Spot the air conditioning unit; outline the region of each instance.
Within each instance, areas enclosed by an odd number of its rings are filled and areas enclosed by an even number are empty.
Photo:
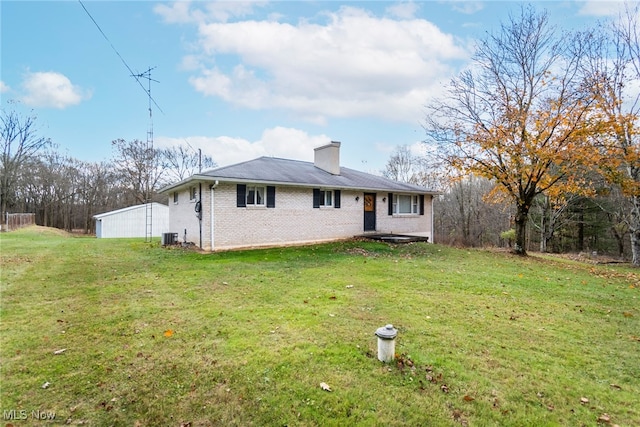
[[[163,233],[162,236],[162,244],[163,246],[170,245],[174,245],[178,243],[178,233]]]

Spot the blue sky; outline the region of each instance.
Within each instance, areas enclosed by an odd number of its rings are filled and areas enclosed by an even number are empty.
[[[476,1],[354,1],[157,2],[153,1],[0,1],[1,28],[0,96],[5,109],[9,100],[19,101],[20,110],[35,112],[42,135],[50,137],[60,151],[80,160],[100,161],[112,158],[111,141],[120,138],[146,140],[149,126],[149,99],[126,65],[137,75],[151,67],[151,85],[154,145],[158,148],[187,143],[209,155],[221,166],[265,155],[304,160],[313,159],[313,148],[333,141],[342,141],[341,165],[370,172],[380,172],[395,147],[402,145],[420,146],[425,103],[442,93],[445,84],[468,64],[475,40],[494,30],[521,6],[518,2]],[[536,8],[548,10],[551,21],[562,29],[582,28],[617,14],[620,1],[533,1]]]

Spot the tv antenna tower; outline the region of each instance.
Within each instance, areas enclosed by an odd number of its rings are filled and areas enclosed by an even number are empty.
[[[151,95],[151,82],[160,83],[151,77],[151,71],[157,67],[150,67],[145,71],[138,74],[131,74],[140,84],[140,79],[146,79],[148,84],[146,91],[148,98],[149,121],[148,125],[145,152],[145,166],[147,170],[145,172],[144,194],[145,212],[145,242],[151,242],[153,235],[153,218],[151,192],[151,176],[153,172],[154,165],[153,128],[152,102],[156,104]]]

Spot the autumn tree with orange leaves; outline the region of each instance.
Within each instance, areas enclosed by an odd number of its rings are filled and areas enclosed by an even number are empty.
[[[629,199],[631,208],[624,217],[630,235],[633,265],[640,268],[640,29],[638,28],[640,19],[640,5],[636,3],[633,7],[627,3],[625,9],[606,31],[597,30],[583,34],[584,44],[588,49],[585,53],[583,63],[589,84],[597,102],[599,118],[604,126],[602,131],[593,135],[593,142],[604,160],[599,163],[599,170],[608,181],[620,188],[623,195]]]
[[[526,255],[526,229],[529,212],[535,197],[544,193],[553,197],[559,194],[580,192],[589,187],[584,174],[577,173],[594,153],[587,136],[594,131],[591,120],[594,104],[592,94],[586,90],[581,77],[580,56],[574,53],[580,49],[579,39],[558,33],[550,26],[546,12],[538,12],[531,6],[521,8],[519,15],[512,15],[496,34],[490,34],[478,44],[470,68],[451,81],[444,97],[428,104],[425,128],[427,137],[425,143],[437,145],[440,156],[451,166],[466,175],[472,174],[487,177],[497,183],[496,189],[515,204],[515,254]]]

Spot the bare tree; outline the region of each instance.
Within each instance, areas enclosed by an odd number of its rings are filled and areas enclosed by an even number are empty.
[[[459,244],[465,246],[498,246],[500,242],[500,233],[509,228],[510,213],[508,204],[502,203],[494,199],[488,202],[487,197],[493,190],[496,184],[485,178],[472,176],[452,180],[444,193],[436,199],[434,206],[434,217],[438,231],[438,241],[450,244]]]
[[[123,139],[112,140],[112,145],[116,152],[114,160],[115,167],[120,179],[123,184],[123,188],[130,197],[130,204],[145,203],[151,200],[155,195],[161,181],[163,174],[163,170],[161,166],[161,154],[160,150],[150,147],[146,143],[139,140],[127,141]]]
[[[413,153],[408,145],[403,145],[396,148],[390,157],[382,173],[387,178],[397,181],[420,185],[435,190],[442,189],[448,186],[451,181],[451,177],[448,172],[443,166],[441,161],[429,151],[419,156]]]
[[[13,109],[8,110],[2,109],[0,113],[0,126],[2,150],[0,161],[0,217],[0,222],[4,221],[6,211],[15,201],[16,182],[24,165],[36,156],[38,152],[51,144],[50,140],[39,135],[36,125],[36,117],[32,115],[25,116],[20,114]]]
[[[410,147],[407,145],[397,146],[396,148],[387,162],[383,175],[385,177],[396,181],[408,183],[415,183],[415,171],[418,161],[417,157],[412,153]]]
[[[489,35],[477,47],[471,68],[452,80],[446,96],[428,106],[425,128],[428,140],[439,144],[442,155],[449,164],[466,174],[476,174],[496,181],[498,189],[509,197],[515,204],[515,252],[525,256],[526,230],[530,208],[535,197],[546,192],[576,191],[583,184],[575,170],[589,157],[584,135],[590,132],[587,119],[593,102],[583,87],[579,74],[579,57],[566,49],[574,40],[567,35],[559,36],[549,24],[546,12],[538,13],[531,7],[523,7],[519,16],[512,16],[497,34]]]
[[[83,204],[82,213],[82,227],[86,233],[93,232],[95,225],[93,219],[93,215],[124,207],[126,207],[126,203],[119,194],[121,189],[119,180],[117,179],[115,169],[113,163],[101,162],[99,163],[83,163],[81,170],[81,180],[78,192],[82,199]]]
[[[197,152],[189,146],[179,145],[162,150],[162,163],[165,174],[165,180],[167,184],[178,182],[194,174],[198,173],[203,169],[215,168],[216,164],[212,157],[207,155],[202,156],[201,152]]]

